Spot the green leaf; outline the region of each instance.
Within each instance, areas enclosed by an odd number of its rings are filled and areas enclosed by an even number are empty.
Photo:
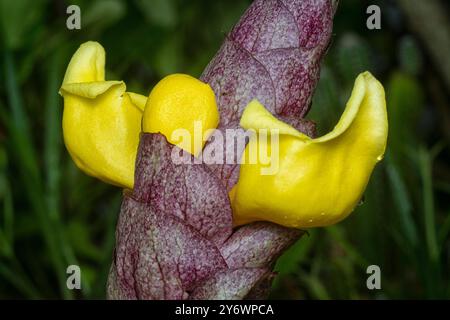
[[[27,0],[0,0],[0,30],[5,46],[10,49],[18,49],[30,39],[30,35],[34,32],[40,23],[44,12],[45,6],[49,1],[43,0],[35,0],[31,1]]]
[[[320,136],[331,131],[338,121],[345,104],[340,102],[339,95],[340,88],[332,69],[324,65],[321,70],[320,79],[316,90],[313,97],[312,107],[307,117],[317,123],[317,134]]]
[[[98,33],[107,28],[115,23],[125,15],[126,11],[126,7],[122,1],[118,0],[101,0],[99,1],[94,1],[90,2],[90,6],[85,8],[84,6],[80,7],[81,13],[81,28],[88,28],[92,32]]]
[[[389,148],[393,153],[393,157],[398,158],[404,155],[406,149],[411,147],[415,149],[418,140],[417,127],[423,109],[424,101],[424,97],[422,87],[415,78],[404,73],[398,72],[394,72],[389,80],[386,91],[389,122]]]
[[[368,44],[364,39],[353,33],[346,33],[338,40],[336,52],[336,65],[340,75],[346,86],[351,86],[358,74],[367,70],[373,70],[371,50]]]
[[[416,75],[420,73],[422,69],[423,61],[422,54],[418,45],[415,39],[412,36],[408,35],[401,38],[400,40],[398,52],[399,57],[399,61],[402,69],[407,73],[412,75]]]
[[[172,27],[176,24],[177,20],[177,11],[173,0],[136,0],[135,2],[142,12],[148,21],[158,26],[163,27]]]

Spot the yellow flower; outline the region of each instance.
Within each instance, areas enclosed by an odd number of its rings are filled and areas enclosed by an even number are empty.
[[[333,131],[319,138],[311,139],[290,126],[278,120],[260,104],[254,100],[246,108],[241,119],[241,126],[246,129],[279,129],[279,170],[273,175],[262,175],[260,170],[266,166],[259,161],[255,164],[243,163],[240,168],[240,176],[238,182],[230,193],[232,204],[235,224],[239,225],[260,220],[271,221],[285,226],[298,228],[324,226],[336,223],[351,213],[361,198],[376,163],[382,159],[386,146],[388,126],[384,90],[382,86],[368,71],[357,77],[352,93],[341,118]],[[245,149],[243,159],[251,159],[264,142],[262,139],[252,139]],[[267,142],[269,153],[271,147]]]
[[[385,99],[383,87],[368,71],[357,77],[353,91],[342,116],[333,131],[319,138],[311,139],[287,124],[277,119],[256,100],[252,101],[244,111],[240,123],[243,128],[259,131],[275,130],[280,134],[276,150],[273,137],[268,141],[259,138],[251,139],[244,152],[238,182],[230,193],[235,225],[239,225],[260,220],[298,228],[323,226],[333,224],[345,218],[356,206],[364,191],[376,163],[382,159],[386,146],[388,128]],[[201,151],[208,136],[219,123],[219,115],[214,94],[209,85],[187,75],[177,74],[168,76],[158,83],[148,97],[125,91],[126,87],[123,81],[105,81],[105,52],[101,45],[95,42],[87,42],[80,46],[69,63],[60,92],[64,99],[63,130],[66,147],[78,167],[86,173],[109,183],[132,190],[134,183],[135,160],[141,131],[165,134],[168,141],[195,155]],[[263,173],[273,162],[268,164],[257,156],[264,147],[277,161],[277,168],[272,174]],[[257,159],[256,163],[248,163],[248,159]],[[189,139],[179,133],[181,128]]]
[[[217,126],[219,122],[219,114],[216,103],[214,93],[210,86],[197,79],[185,74],[174,74],[168,76],[163,79],[154,87],[149,96],[145,109],[143,119],[143,131],[153,133],[161,133],[165,135],[168,141],[193,154],[198,155],[202,149],[208,137]]]
[[[132,190],[134,183],[135,162],[141,129],[141,120],[144,132],[159,132],[165,135],[168,141],[196,155],[200,152],[211,129],[217,128],[219,116],[214,94],[210,86],[188,75],[178,74],[167,76],[154,87],[148,99],[144,96],[126,91],[126,84],[121,81],[105,81],[105,51],[98,42],[85,42],[74,54],[68,66],[60,92],[64,99],[63,130],[65,144],[76,165],[83,171],[108,183]],[[184,129],[189,137],[177,136],[176,129]]]
[[[132,189],[134,182],[134,173],[135,161],[141,128],[141,118],[147,98],[138,94],[127,92],[125,83],[121,81],[105,81],[105,53],[103,48],[98,42],[87,42],[82,44],[73,56],[68,66],[60,91],[64,99],[63,126],[63,132],[65,144],[76,165],[87,174],[98,178],[106,182],[125,188]]]

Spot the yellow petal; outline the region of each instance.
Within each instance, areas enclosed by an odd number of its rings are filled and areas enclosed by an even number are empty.
[[[273,117],[263,106],[256,102],[252,102],[245,111],[240,124],[246,129],[279,129],[279,154],[278,169],[274,175],[261,175],[261,169],[265,166],[259,162],[255,164],[245,163],[241,165],[239,181],[230,193],[233,208],[234,220],[236,225],[262,220],[274,222],[289,227],[303,228],[331,225],[343,219],[352,212],[363,194],[375,165],[382,159],[386,146],[388,126],[384,90],[382,86],[368,71],[357,77],[352,94],[341,118],[333,131],[317,139],[311,139]],[[251,158],[250,153],[257,151],[265,142],[259,139],[249,141],[242,160]],[[273,149],[269,142],[267,146],[270,153]]]
[[[125,188],[133,189],[135,160],[137,151],[143,110],[147,98],[138,94],[125,92],[127,86],[121,81],[104,81],[104,75],[105,53],[101,45],[95,42],[88,42],[81,45],[72,58],[67,69],[60,92],[64,99],[63,130],[65,144],[72,158],[78,167],[86,173],[109,183]]]
[[[73,56],[68,66],[63,80],[63,84],[70,83],[77,83],[88,82],[105,81],[105,52],[103,48],[98,42],[89,41],[82,44]]]
[[[208,137],[217,126],[219,122],[219,114],[216,103],[214,92],[208,84],[204,83],[197,79],[185,74],[172,74],[161,80],[152,90],[147,101],[143,117],[143,132],[160,133],[164,134],[169,142],[178,146],[191,154],[198,155],[202,149]]]
[[[288,124],[276,118],[256,100],[252,100],[245,108],[240,121],[240,126],[245,129],[252,129],[258,131],[262,129],[273,130],[277,130],[279,134],[291,135],[299,138],[302,140],[306,140],[310,138]]]
[[[123,87],[123,92],[125,88],[125,84],[121,81],[100,81],[98,82],[74,83],[67,83],[62,85],[60,90],[61,94],[65,93],[74,95],[83,98],[94,99],[108,91],[108,90],[114,86],[119,86]]]

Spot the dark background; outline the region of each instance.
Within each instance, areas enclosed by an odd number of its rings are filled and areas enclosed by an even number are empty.
[[[88,40],[100,41],[107,53],[107,78],[125,80],[129,91],[147,94],[156,82],[168,73],[181,72],[198,76],[219,47],[225,35],[251,1],[151,0],[59,1],[29,0],[0,0],[0,298],[104,298],[106,279],[112,256],[115,227],[122,191],[87,176],[75,167],[63,145],[61,129],[62,100],[57,93],[69,59],[79,45]],[[389,143],[385,159],[377,166],[365,195],[365,201],[347,220],[332,227],[313,229],[280,259],[276,267],[280,274],[274,283],[272,298],[299,299],[359,299],[450,298],[449,274],[450,264],[450,185],[449,146],[450,132],[449,7],[446,1],[399,0],[395,1],[375,1],[343,0],[337,12],[332,43],[323,65],[321,77],[308,118],[317,122],[320,134],[329,131],[339,118],[357,74],[368,69],[383,83],[387,94],[390,129]],[[66,267],[71,264],[79,264],[82,271],[82,291],[66,290]],[[382,30],[366,29],[366,6],[376,3],[382,8]],[[66,27],[66,7],[77,3],[81,9],[81,30],[70,31]],[[366,268],[372,264],[379,265],[382,275],[381,290],[368,290]]]

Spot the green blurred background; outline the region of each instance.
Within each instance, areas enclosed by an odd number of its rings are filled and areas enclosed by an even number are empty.
[[[115,227],[122,191],[87,176],[75,167],[63,145],[61,129],[62,100],[57,93],[69,59],[79,45],[86,40],[97,40],[105,47],[107,54],[107,79],[125,79],[129,91],[147,94],[157,81],[169,73],[182,72],[198,76],[219,47],[225,35],[251,1],[208,0],[120,0],[88,1],[0,0],[0,298],[104,298],[107,275],[112,255]],[[273,284],[272,299],[349,299],[450,298],[449,272],[450,266],[450,154],[448,146],[450,136],[449,7],[446,1],[397,0],[379,1],[342,0],[336,15],[332,43],[323,65],[321,77],[308,118],[316,120],[320,134],[331,129],[338,119],[358,73],[369,69],[384,84],[387,94],[390,129],[389,145],[384,161],[377,166],[365,195],[365,200],[349,218],[335,226],[311,230],[280,259],[276,266],[279,276]],[[69,291],[66,287],[66,267],[72,264],[80,265],[82,272],[82,290]],[[382,30],[366,29],[366,7],[373,3],[381,5]],[[66,27],[66,7],[77,3],[81,9],[81,30],[70,31]],[[373,263],[381,268],[381,290],[368,290],[366,268]]]

